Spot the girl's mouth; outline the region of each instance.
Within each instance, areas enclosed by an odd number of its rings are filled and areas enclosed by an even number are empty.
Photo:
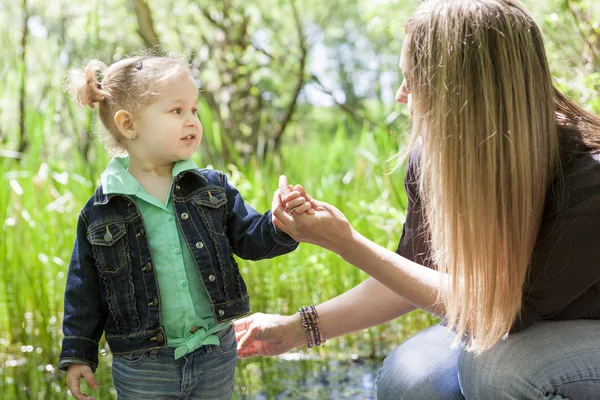
[[[181,140],[187,141],[190,140],[194,140],[196,138],[196,134],[191,134],[189,135],[188,135],[182,138]]]

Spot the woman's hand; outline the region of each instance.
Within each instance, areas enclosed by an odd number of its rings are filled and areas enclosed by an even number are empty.
[[[291,193],[298,192],[301,198],[308,199],[315,214],[309,213],[297,214],[286,211],[287,198],[289,190],[289,185],[285,176],[280,176],[278,193],[281,198],[279,202],[274,198],[273,205],[273,221],[276,226],[298,241],[315,244],[339,254],[349,242],[353,234],[353,230],[344,214],[330,204],[312,199],[301,185],[296,185]]]
[[[256,356],[273,356],[282,354],[298,346],[307,345],[308,340],[303,328],[301,320],[299,315],[284,316],[273,314],[256,313],[248,317],[235,321],[236,337],[238,344],[238,358],[246,358]]]
[[[312,215],[315,213],[310,202],[307,201],[309,197],[304,189],[299,185],[293,186],[285,184],[287,186],[281,186],[281,176],[280,178],[279,187],[274,193],[272,204],[272,213],[273,223],[276,223],[275,211],[283,207],[284,210],[291,215],[292,213],[299,214],[306,213]],[[278,228],[289,235],[289,231],[283,226],[279,225]]]

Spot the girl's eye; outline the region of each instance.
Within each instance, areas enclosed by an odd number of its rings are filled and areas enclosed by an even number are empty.
[[[181,110],[182,112],[181,108],[175,108],[177,109],[173,109],[172,112],[173,113],[177,114],[177,115],[181,114]]]
[[[194,108],[193,107],[192,112],[193,114],[197,114],[198,110]]]

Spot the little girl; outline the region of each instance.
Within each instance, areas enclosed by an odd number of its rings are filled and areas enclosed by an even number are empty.
[[[114,157],[101,176],[101,184],[79,214],[76,239],[68,274],[65,294],[62,350],[58,367],[67,371],[67,386],[77,399],[88,398],[80,390],[80,380],[84,378],[93,389],[99,387],[93,375],[98,363],[98,344],[103,332],[113,354],[113,382],[120,399],[229,399],[232,395],[237,352],[232,320],[250,312],[248,292],[233,255],[252,260],[270,258],[290,252],[298,246],[297,242],[274,226],[272,210],[261,215],[248,205],[222,172],[198,168],[190,158],[199,145],[203,131],[197,115],[198,90],[186,62],[177,56],[161,57],[145,56],[122,60],[108,67],[97,60],[69,74],[66,86],[78,103],[93,108],[98,104],[100,118],[106,130],[105,141],[108,149],[128,157]],[[289,212],[315,212],[297,190],[285,198]]]

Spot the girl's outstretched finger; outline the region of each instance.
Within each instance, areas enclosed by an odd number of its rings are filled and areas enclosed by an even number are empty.
[[[278,186],[280,194],[283,200],[290,192],[290,191],[288,183],[287,178],[285,175],[281,175],[279,178]]]

